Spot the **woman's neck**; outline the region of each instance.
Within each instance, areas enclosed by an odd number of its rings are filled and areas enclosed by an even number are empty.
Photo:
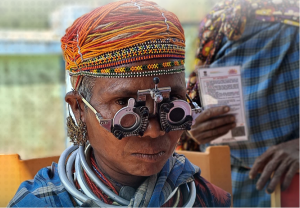
[[[94,153],[95,160],[96,158],[96,163],[98,167],[105,176],[112,184],[119,193],[119,191],[122,186],[129,186],[135,188],[135,189],[139,187],[144,181],[147,177],[145,176],[137,176],[121,173],[113,169],[102,160],[95,154]]]

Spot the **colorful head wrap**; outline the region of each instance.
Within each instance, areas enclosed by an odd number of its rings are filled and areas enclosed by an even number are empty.
[[[102,6],[79,18],[66,30],[66,34],[61,39],[63,54],[66,64],[66,68],[71,76],[85,75],[99,77],[124,77],[147,76],[176,73],[184,71],[184,66],[172,68],[174,66],[184,65],[185,42],[183,29],[177,17],[172,13],[162,9],[156,3],[140,0],[123,0]],[[155,64],[144,64],[140,61],[150,60],[151,59],[170,59],[174,61],[163,62],[158,60]],[[135,62],[141,62],[130,66],[126,65]]]

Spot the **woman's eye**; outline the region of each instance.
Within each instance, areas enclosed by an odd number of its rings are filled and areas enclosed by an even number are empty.
[[[116,100],[116,104],[125,106],[125,104],[126,106],[128,102],[128,98],[124,98]]]

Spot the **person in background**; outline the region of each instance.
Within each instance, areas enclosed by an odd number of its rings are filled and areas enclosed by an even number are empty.
[[[270,206],[270,195],[282,178],[282,189],[285,190],[290,184],[292,179],[299,169],[299,1],[277,0],[266,1],[262,0],[225,0],[215,5],[214,7],[200,24],[199,41],[199,46],[197,54],[198,66],[205,67],[236,66],[241,65],[245,107],[250,136],[247,141],[223,143],[230,146],[231,152],[233,203],[234,207]],[[234,118],[229,115],[217,118],[230,110],[226,105],[205,110],[197,119],[189,134],[184,134],[181,140],[179,149],[199,151],[198,143],[202,152],[208,146],[211,141],[235,127]],[[189,77],[188,88],[188,93],[192,99],[200,104],[196,72],[197,68]],[[270,179],[273,172],[274,176]]]
[[[183,29],[177,17],[172,13],[161,8],[154,2],[138,0],[124,0],[111,3],[95,9],[79,18],[66,30],[66,34],[61,38],[63,54],[74,90],[68,93],[65,98],[76,118],[76,123],[70,115],[67,119],[68,134],[74,145],[66,149],[60,157],[59,163],[40,170],[33,180],[23,182],[8,207],[72,207],[76,206],[93,207],[125,206],[130,207],[204,207],[229,207],[231,203],[231,195],[210,183],[200,176],[200,169],[188,161],[184,156],[173,152],[183,130],[191,127],[192,116],[184,118],[186,123],[171,126],[167,124],[166,116],[172,115],[171,105],[175,105],[179,108],[189,108],[186,98],[186,92],[184,68],[185,42]]]

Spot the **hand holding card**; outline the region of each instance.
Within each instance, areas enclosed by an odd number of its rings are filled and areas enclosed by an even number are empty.
[[[224,115],[222,114],[218,114],[219,118],[210,118],[215,120],[210,126],[219,125],[222,120],[222,125],[226,125],[226,120],[229,124],[229,118],[234,116],[235,120],[236,126],[229,128],[229,126],[223,127],[222,132],[214,132],[215,135],[219,135],[218,139],[209,140],[213,143],[217,143],[237,141],[243,141],[248,139],[248,135],[246,122],[243,96],[241,78],[240,66],[229,66],[231,67],[208,68],[202,68],[198,69],[198,79],[200,96],[204,109],[214,109],[214,107],[225,106],[230,106],[230,112],[228,112]],[[224,132],[226,128],[227,132]]]

